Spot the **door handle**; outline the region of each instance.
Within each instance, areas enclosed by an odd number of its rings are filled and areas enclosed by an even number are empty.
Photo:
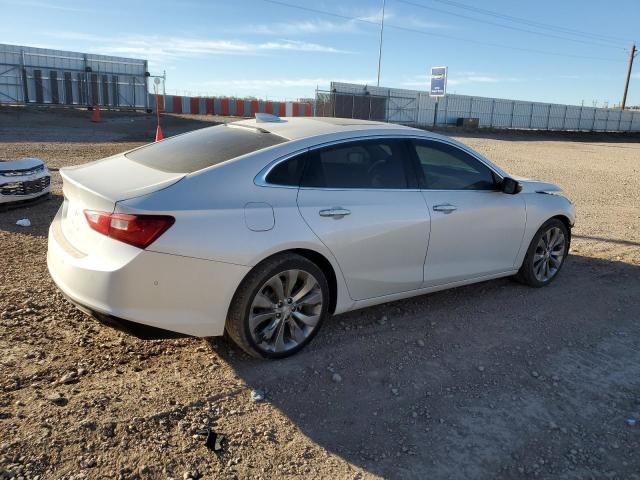
[[[334,208],[320,210],[319,215],[323,217],[331,217],[335,219],[340,219],[347,215],[351,214],[350,210],[339,207],[332,207]]]
[[[457,210],[457,206],[447,203],[445,204],[435,205],[433,208],[434,211],[442,212],[447,214]]]

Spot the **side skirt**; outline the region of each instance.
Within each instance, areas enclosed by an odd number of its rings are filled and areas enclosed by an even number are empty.
[[[515,275],[518,270],[512,270],[510,271],[498,273],[450,283],[418,289],[380,297],[357,301],[354,304],[348,311],[367,307],[413,297],[434,292],[467,285]]]

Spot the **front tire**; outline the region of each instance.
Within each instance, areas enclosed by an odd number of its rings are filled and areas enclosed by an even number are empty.
[[[522,283],[537,288],[545,286],[552,282],[557,276],[561,269],[568,254],[570,237],[567,227],[561,220],[555,218],[549,220],[542,225],[533,238],[529,247],[522,266],[515,278]]]
[[[225,328],[228,334],[240,348],[252,356],[260,358],[283,358],[294,354],[308,344],[317,333],[328,314],[328,308],[330,301],[328,284],[325,276],[318,266],[306,258],[291,252],[271,257],[255,267],[242,282],[234,297],[229,311]]]

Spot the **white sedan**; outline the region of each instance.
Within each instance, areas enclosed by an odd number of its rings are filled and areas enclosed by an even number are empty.
[[[403,126],[347,119],[262,117],[198,130],[85,165],[61,169],[65,201],[49,229],[48,267],[52,278],[65,295],[80,308],[100,320],[146,338],[186,335],[204,337],[228,334],[242,349],[255,356],[273,358],[289,356],[309,343],[329,315],[481,281],[510,276],[537,288],[548,284],[557,276],[568,253],[575,209],[554,184],[514,178],[475,151],[447,137]]]
[[[25,158],[20,160],[0,161],[0,209],[4,207],[17,205],[40,199],[49,195],[50,191],[50,173],[46,165],[42,160],[35,158]]]

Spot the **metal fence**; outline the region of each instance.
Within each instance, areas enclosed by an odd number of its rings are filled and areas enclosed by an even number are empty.
[[[384,121],[388,118],[388,106],[387,97],[366,94],[360,95],[347,93],[325,92],[317,90],[316,95],[315,110],[314,115],[324,117],[356,118],[369,120]]]
[[[640,132],[640,111],[565,105],[460,95],[451,95],[438,99],[429,96],[427,92],[332,82],[330,91],[318,91],[316,97],[316,115],[379,120],[402,124],[425,127],[455,125],[460,118],[478,118],[480,128],[558,130],[624,132]]]
[[[142,60],[12,45],[0,44],[0,104],[33,105],[101,106],[107,108],[148,109],[147,64],[146,60]]]

